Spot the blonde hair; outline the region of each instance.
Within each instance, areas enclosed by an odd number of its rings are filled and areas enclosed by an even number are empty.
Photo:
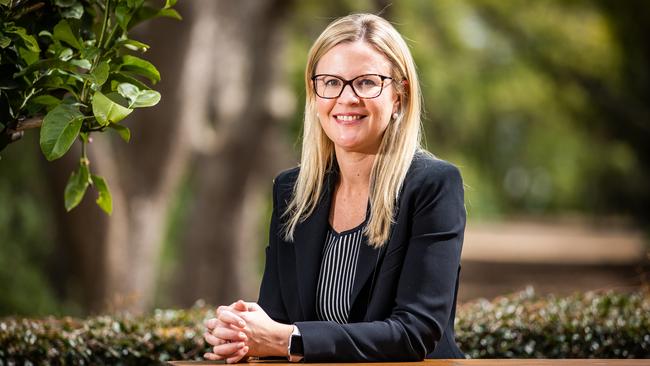
[[[392,120],[385,131],[371,171],[369,195],[370,205],[370,214],[364,233],[373,247],[379,248],[388,240],[401,187],[416,151],[420,149],[421,130],[421,96],[415,64],[405,41],[393,26],[383,18],[370,14],[353,14],[333,21],[321,34],[310,49],[305,73],[306,99],[300,171],[293,189],[292,197],[285,212],[284,239],[292,242],[296,226],[312,214],[320,198],[324,188],[324,179],[327,172],[335,167],[335,156],[333,143],[324,132],[318,120],[314,93],[311,79],[314,74],[316,66],[321,57],[336,45],[347,42],[363,41],[374,47],[377,51],[384,55],[391,65],[392,85],[399,96],[399,106],[396,119]]]

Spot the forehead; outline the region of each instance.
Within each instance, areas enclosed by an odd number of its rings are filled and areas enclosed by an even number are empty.
[[[390,63],[383,54],[377,51],[374,47],[367,43],[362,41],[356,42],[347,42],[339,44],[335,46],[323,55],[317,64],[316,70],[316,74],[331,74],[350,79],[363,74],[376,74],[389,75],[391,68]]]

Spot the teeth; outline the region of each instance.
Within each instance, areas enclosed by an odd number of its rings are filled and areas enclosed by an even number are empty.
[[[340,115],[336,117],[336,118],[343,121],[351,121],[360,119],[363,116],[357,115]]]

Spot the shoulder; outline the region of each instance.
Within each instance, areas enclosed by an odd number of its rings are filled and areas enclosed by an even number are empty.
[[[449,185],[462,187],[462,180],[460,171],[454,164],[438,158],[427,152],[421,151],[416,153],[405,179],[404,184],[405,190],[408,186],[419,187],[425,187],[429,188],[447,186]]]
[[[456,223],[464,220],[464,188],[460,170],[454,165],[449,162],[439,159],[425,152],[416,154],[404,181],[400,207],[415,215],[431,218],[435,216],[435,222],[442,224],[447,223]]]
[[[273,183],[274,195],[277,195],[279,197],[285,197],[291,194],[296,181],[297,181],[300,170],[300,167],[293,167],[295,168],[288,169],[281,172],[274,178]]]

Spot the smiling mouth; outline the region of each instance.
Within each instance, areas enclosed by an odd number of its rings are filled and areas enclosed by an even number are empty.
[[[364,115],[334,115],[335,119],[341,122],[352,122],[357,121],[361,119],[367,117]]]

